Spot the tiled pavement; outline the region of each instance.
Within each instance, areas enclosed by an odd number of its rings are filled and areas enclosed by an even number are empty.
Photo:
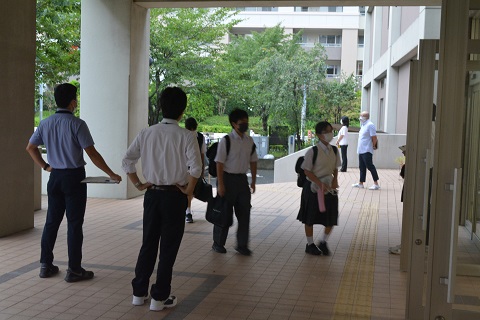
[[[126,200],[88,199],[84,233],[83,266],[96,272],[93,280],[71,284],[64,281],[67,257],[65,220],[60,229],[55,250],[55,264],[60,265],[60,275],[47,279],[38,278],[40,239],[46,212],[46,197],[43,201],[43,208],[35,213],[35,228],[0,240],[0,319],[256,319],[404,319],[406,274],[399,271],[399,255],[388,254],[388,247],[400,243],[402,208],[400,197],[402,182],[397,170],[379,170],[381,190],[375,191],[350,187],[358,179],[358,169],[349,169],[348,173],[340,173],[340,219],[329,240],[331,256],[311,256],[304,253],[306,243],[303,226],[296,218],[301,190],[294,183],[260,184],[252,198],[251,238],[250,247],[254,254],[249,257],[241,256],[234,250],[236,225],[231,228],[224,255],[212,252],[212,225],[204,220],[205,204],[194,199],[192,206],[195,222],[187,225],[179,254],[174,269],[172,292],[178,297],[179,303],[175,308],[158,312],[149,311],[148,303],[139,307],[131,306],[132,291],[130,283],[141,242],[142,197]],[[314,226],[314,234],[316,243],[323,232],[323,226]]]

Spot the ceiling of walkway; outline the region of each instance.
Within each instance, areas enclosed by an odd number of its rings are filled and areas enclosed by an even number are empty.
[[[250,0],[241,1],[231,0],[134,0],[135,3],[141,6],[149,8],[164,7],[241,7],[249,6],[254,7],[267,7],[308,6],[312,7],[325,6],[408,6],[434,6],[441,5],[442,0],[342,0],[320,0],[316,1],[294,0],[266,0],[262,1]]]

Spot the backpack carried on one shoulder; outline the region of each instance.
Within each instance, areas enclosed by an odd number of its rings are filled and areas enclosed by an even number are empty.
[[[295,165],[295,171],[297,174],[297,186],[301,188],[302,188],[307,179],[303,169],[301,167],[304,161],[304,156],[300,156],[297,160],[296,164]],[[318,153],[318,147],[314,145],[313,149],[313,153],[312,164],[314,164],[316,160]],[[335,154],[336,155],[338,151],[335,147],[331,146]]]
[[[199,146],[201,152],[204,141],[204,135],[202,133],[198,132],[197,133],[197,139]]]
[[[206,156],[208,160],[208,171],[211,176],[216,177],[217,177],[217,168],[216,164],[215,159],[217,153],[218,145],[219,142],[215,142],[207,149]],[[228,156],[230,148],[230,138],[227,134],[224,138],[226,139],[226,150],[227,156]],[[255,151],[256,147],[255,143],[253,143],[252,147],[251,156]]]

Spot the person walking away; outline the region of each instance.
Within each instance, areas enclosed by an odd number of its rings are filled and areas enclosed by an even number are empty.
[[[106,173],[113,180],[119,182],[123,179],[111,170],[94,146],[94,142],[87,125],[84,121],[74,116],[77,105],[77,88],[69,83],[64,83],[55,87],[54,94],[55,101],[58,107],[56,113],[41,121],[37,129],[31,137],[26,148],[35,163],[50,173],[47,189],[48,205],[47,214],[41,241],[40,271],[39,278],[48,278],[58,273],[59,268],[53,264],[54,256],[53,252],[59,228],[65,214],[67,218],[68,269],[65,278],[66,282],[74,282],[92,279],[95,273],[88,271],[82,268],[83,227],[87,198],[87,183],[80,183],[85,177],[85,164],[83,150],[87,153],[93,164]],[[48,163],[44,161],[37,146],[46,145]]]
[[[348,137],[349,117],[345,116],[341,118],[341,122],[342,126],[338,134],[337,145],[337,147],[341,149],[341,153],[342,163],[341,167],[340,172],[346,172],[347,170],[348,161],[347,157],[348,141]]]
[[[229,121],[232,127],[231,133],[226,137],[221,139],[218,145],[217,154],[215,158],[217,165],[217,192],[219,196],[226,198],[229,219],[233,219],[233,209],[238,220],[237,239],[237,245],[235,250],[241,254],[247,256],[251,255],[251,251],[248,246],[249,240],[250,211],[251,207],[251,193],[255,192],[257,165],[258,158],[253,140],[250,136],[246,135],[248,129],[249,119],[247,112],[240,109],[234,109],[229,115]],[[222,253],[226,253],[225,245],[228,234],[229,227],[221,227],[214,224],[213,235],[213,243],[212,248],[215,252]],[[250,188],[248,184],[247,172],[250,166],[250,168],[252,178]],[[227,151],[227,139],[229,139],[229,150]]]
[[[201,155],[202,166],[202,170],[200,178],[203,178],[204,174],[205,161],[206,145],[205,140],[203,134],[197,131],[198,124],[195,118],[191,117],[185,120],[185,128],[193,133],[196,139],[197,139]],[[193,218],[191,208],[191,203],[194,195],[188,195],[188,202],[186,211],[185,216],[185,221],[188,223],[193,223]]]
[[[372,159],[374,150],[376,150],[378,141],[377,138],[375,125],[369,120],[369,113],[366,111],[362,111],[359,119],[361,124],[361,128],[359,132],[358,140],[357,152],[359,156],[360,182],[352,185],[352,187],[359,188],[364,188],[364,184],[366,180],[366,170],[368,169],[371,173],[374,183],[369,189],[372,190],[376,190],[380,189],[378,182],[379,178],[375,167]]]
[[[340,157],[334,146],[329,144],[333,138],[333,128],[330,123],[323,121],[316,124],[315,133],[319,140],[316,146],[317,150],[317,156],[314,163],[314,148],[311,148],[306,152],[302,166],[307,178],[302,190],[301,200],[299,212],[297,216],[297,220],[301,221],[304,225],[307,242],[305,252],[312,255],[330,255],[330,251],[327,244],[328,239],[334,227],[338,222],[338,197],[337,193],[338,183],[338,168],[341,163]],[[313,224],[320,224],[325,227],[322,239],[317,246],[314,242],[313,237]],[[324,196],[325,212],[320,212],[318,197],[318,192],[323,192]]]
[[[184,91],[177,87],[168,87],[162,91],[159,101],[164,119],[159,123],[144,129],[139,133],[127,150],[122,162],[122,168],[127,174],[129,179],[138,190],[146,190],[143,206],[143,238],[135,269],[135,277],[132,281],[133,295],[132,304],[137,306],[145,303],[149,297],[149,281],[155,267],[157,254],[159,255],[156,279],[150,289],[150,310],[157,311],[173,307],[177,304],[177,298],[171,294],[171,284],[173,268],[183,235],[185,226],[184,216],[187,205],[187,197],[193,193],[196,182],[201,174],[201,159],[197,141],[194,135],[186,129],[179,127],[178,122],[182,117],[187,104],[187,97]],[[137,174],[136,164],[141,159],[142,171],[145,182],[142,182]]]

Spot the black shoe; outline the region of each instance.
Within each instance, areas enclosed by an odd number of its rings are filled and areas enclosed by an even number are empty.
[[[346,168],[345,170],[341,169],[340,172],[347,172]]]
[[[250,256],[252,252],[246,247],[236,247],[235,250],[239,253],[245,256]]]
[[[58,266],[56,266],[52,264],[42,263],[41,266],[39,276],[41,278],[48,278],[54,275],[58,274],[59,270]]]
[[[187,213],[186,216],[185,221],[188,223],[193,223],[193,218],[191,213]]]
[[[321,255],[322,253],[322,251],[313,243],[309,245],[307,243],[306,247],[305,252],[312,255]]]
[[[69,269],[67,269],[67,273],[65,279],[65,281],[70,283],[72,282],[76,282],[85,280],[89,280],[93,278],[94,277],[94,273],[92,271],[88,271],[82,268],[79,272],[75,272]]]
[[[225,247],[220,245],[215,242],[214,242],[212,246],[212,248],[215,252],[219,253],[223,253],[223,254],[227,252],[225,248]]]
[[[330,251],[327,246],[327,243],[325,241],[321,241],[318,246],[320,250],[321,250],[323,255],[328,256],[330,255]]]

